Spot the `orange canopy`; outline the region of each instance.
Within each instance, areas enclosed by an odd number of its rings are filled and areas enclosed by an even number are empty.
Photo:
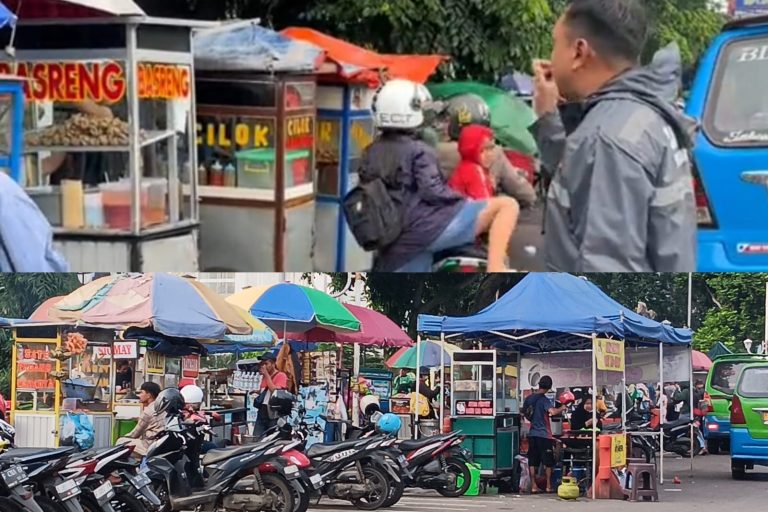
[[[300,27],[290,27],[280,32],[288,37],[313,44],[324,50],[330,59],[340,67],[340,76],[351,81],[367,82],[371,87],[376,87],[381,81],[381,73],[385,73],[388,78],[396,78],[405,79],[424,84],[441,63],[450,58],[439,55],[399,55],[381,54],[355,45],[308,28]]]

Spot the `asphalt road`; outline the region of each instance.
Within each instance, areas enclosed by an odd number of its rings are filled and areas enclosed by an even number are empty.
[[[540,202],[535,207],[521,211],[517,227],[509,246],[509,253],[510,268],[521,271],[547,271],[543,259],[543,236],[541,232],[543,217],[543,206]]]
[[[533,510],[537,512],[615,512],[619,506],[635,508],[651,511],[698,512],[754,512],[765,509],[768,498],[768,468],[759,468],[753,472],[749,472],[746,481],[731,480],[729,456],[725,455],[709,456],[694,459],[694,471],[690,472],[690,461],[669,457],[665,459],[665,484],[659,488],[660,503],[629,503],[620,505],[616,500],[592,500],[583,498],[576,501],[563,501],[555,496],[485,495],[476,497],[444,498],[433,492],[409,489],[399,503],[386,511],[391,512],[421,512],[432,511],[461,512],[512,511]],[[321,512],[352,512],[357,510],[347,502],[324,500],[318,505],[312,505],[309,509]],[[680,478],[681,484],[672,483],[675,476]]]

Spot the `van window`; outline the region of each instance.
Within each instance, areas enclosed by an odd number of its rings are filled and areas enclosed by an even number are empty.
[[[724,46],[719,54],[712,86],[705,109],[703,127],[705,133],[713,143],[723,146],[768,146],[768,88],[755,85],[768,83],[768,38],[763,37],[736,40]]]
[[[739,375],[744,366],[748,364],[747,362],[715,362],[711,370],[712,374],[711,376],[710,385],[713,389],[721,392],[727,395],[732,395],[738,380]]]
[[[739,394],[748,398],[768,398],[768,367],[764,367],[762,368],[750,368],[744,371],[743,375],[739,384]]]

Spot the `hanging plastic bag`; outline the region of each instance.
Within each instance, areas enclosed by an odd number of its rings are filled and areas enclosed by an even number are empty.
[[[86,415],[82,414],[78,416],[78,421],[76,425],[75,442],[81,450],[87,450],[93,447],[95,442],[95,430],[90,418]]]
[[[520,467],[520,472],[519,491],[523,492],[529,489],[531,484],[529,468],[528,460],[527,456],[519,455],[515,457],[519,463]]]
[[[74,446],[75,442],[76,425],[72,414],[68,413],[64,416],[62,416],[59,437],[59,444],[62,446]]]

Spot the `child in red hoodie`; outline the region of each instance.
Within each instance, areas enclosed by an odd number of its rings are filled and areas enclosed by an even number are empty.
[[[462,129],[458,141],[458,149],[462,159],[451,176],[448,183],[451,188],[468,198],[475,200],[487,200],[493,198],[495,194],[494,179],[490,172],[491,160],[494,148],[494,133],[490,128],[480,125],[468,125]]]

